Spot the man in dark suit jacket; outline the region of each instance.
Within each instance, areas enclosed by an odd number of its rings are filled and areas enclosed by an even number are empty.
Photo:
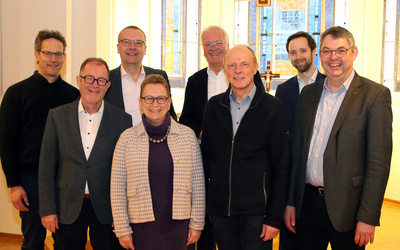
[[[229,37],[225,30],[218,26],[209,26],[201,33],[201,39],[204,51],[204,56],[208,63],[208,67],[201,70],[192,75],[188,80],[185,92],[185,98],[182,113],[179,120],[180,123],[188,126],[193,129],[198,138],[202,129],[203,117],[205,107],[207,102],[212,96],[225,92],[229,85],[226,79],[223,63],[223,58],[226,52],[229,48]],[[261,78],[258,70],[254,77],[254,81],[261,83]],[[198,244],[201,245],[201,239]]]
[[[290,131],[292,130],[297,108],[298,97],[303,87],[308,84],[319,80],[325,78],[325,76],[319,72],[315,66],[314,61],[316,54],[316,43],[309,33],[302,31],[293,34],[287,39],[286,48],[290,60],[292,64],[297,70],[298,74],[278,86],[276,91],[275,96],[281,100],[284,106],[286,113]]]
[[[141,122],[141,113],[139,109],[140,87],[146,75],[155,74],[159,74],[163,76],[169,84],[168,76],[165,71],[143,66],[142,61],[146,53],[146,37],[143,31],[136,26],[128,26],[121,31],[118,36],[118,42],[117,46],[121,59],[121,66],[110,71],[110,80],[112,84],[106,94],[104,100],[122,109],[131,115],[134,126]],[[170,115],[177,121],[177,117],[171,102]]]
[[[90,241],[94,249],[122,249],[112,229],[112,218],[110,200],[110,185],[111,165],[114,148],[121,133],[132,125],[131,116],[120,109],[103,101],[104,96],[111,83],[108,79],[109,71],[106,62],[99,58],[89,58],[83,62],[77,82],[81,95],[81,99],[69,104],[50,110],[43,139],[39,165],[39,213],[41,217],[43,226],[55,234],[57,249],[84,249],[87,239],[87,229],[90,228]]]
[[[290,133],[292,130],[297,110],[298,97],[302,89],[306,85],[325,78],[325,75],[321,74],[316,68],[314,62],[316,55],[316,41],[306,32],[300,31],[291,35],[287,40],[286,47],[290,61],[294,67],[298,70],[298,74],[278,86],[276,92],[275,96],[281,100],[284,106]],[[295,250],[295,234],[291,233],[285,226],[280,230],[279,250]]]
[[[321,64],[325,70],[327,78],[305,87],[301,94],[299,102],[299,116],[295,126],[293,142],[293,156],[291,192],[285,214],[286,227],[297,234],[296,239],[297,249],[326,249],[329,241],[333,249],[364,249],[367,244],[373,242],[375,226],[379,226],[380,211],[389,174],[392,148],[392,123],[391,96],[388,88],[360,76],[354,71],[353,62],[359,54],[352,35],[346,28],[332,27],[321,34]]]

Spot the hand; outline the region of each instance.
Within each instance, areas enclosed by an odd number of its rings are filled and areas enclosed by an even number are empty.
[[[360,246],[366,245],[369,243],[373,244],[374,238],[375,226],[374,226],[358,221],[356,227],[355,240],[355,244],[359,245]]]
[[[278,235],[278,234],[280,230],[274,227],[264,224],[263,223],[263,227],[262,234],[261,233],[260,238],[263,238],[263,241],[266,241],[271,240]]]
[[[286,206],[285,212],[284,214],[284,218],[285,224],[289,231],[296,233],[295,226],[296,221],[295,216],[295,207],[291,206]]]
[[[188,246],[197,242],[199,239],[202,232],[201,230],[197,230],[190,228],[189,227],[188,239],[187,237],[187,242],[186,246]]]
[[[57,228],[58,229],[59,229],[58,224],[58,216],[55,214],[51,214],[53,215],[49,215],[41,217],[42,225],[48,230],[53,233],[55,233]]]
[[[27,195],[23,187],[21,186],[14,186],[16,187],[11,187],[11,200],[15,208],[20,211],[29,211],[29,208],[26,206],[29,206],[29,203]]]
[[[120,245],[126,249],[130,249],[133,250],[135,249],[133,245],[133,241],[132,234],[131,234],[129,235],[128,235],[121,237],[118,238],[119,240]]]

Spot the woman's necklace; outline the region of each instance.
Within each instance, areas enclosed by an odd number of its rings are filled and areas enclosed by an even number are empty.
[[[154,143],[160,143],[166,140],[168,135],[169,135],[170,131],[170,126],[171,128],[170,124],[167,129],[167,131],[165,135],[162,139],[156,139],[158,140],[150,138],[150,137],[149,135],[149,140]]]

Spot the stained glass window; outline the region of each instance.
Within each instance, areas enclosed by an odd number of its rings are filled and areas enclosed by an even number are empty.
[[[171,87],[184,87],[185,83],[185,78],[197,71],[198,59],[198,0],[163,0],[163,12],[162,59],[162,67],[167,73],[170,79]],[[189,64],[187,58],[191,59]],[[186,7],[190,5],[190,9]]]
[[[271,68],[272,72],[280,73],[282,78],[288,78],[298,73],[296,69],[292,66],[288,57],[286,49],[286,43],[288,36],[301,30],[308,31],[317,42],[317,52],[319,49],[319,38],[321,31],[321,23],[326,21],[326,24],[329,28],[333,23],[333,0],[271,0],[271,6],[257,7],[255,0],[246,1],[236,0],[235,5],[236,12],[235,15],[235,35],[234,44],[245,44],[251,47],[256,52],[259,62],[260,72],[265,72],[267,61],[271,61]],[[321,19],[322,2],[324,5],[324,11],[332,16]],[[316,66],[319,67],[319,59],[318,52],[315,61]],[[248,20],[247,26],[243,20]]]

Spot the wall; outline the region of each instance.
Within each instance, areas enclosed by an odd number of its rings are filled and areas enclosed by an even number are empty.
[[[71,0],[39,0],[35,1],[25,0],[1,0],[1,35],[2,41],[1,54],[2,76],[1,88],[3,92],[1,94],[1,99],[6,89],[12,84],[28,77],[32,74],[35,69],[34,48],[34,40],[39,30],[45,28],[58,30],[65,36],[67,41],[66,59],[61,75],[66,81],[76,86],[75,77],[78,73],[80,65],[86,57],[96,56],[97,36],[96,38],[97,27],[105,27],[96,18],[96,0],[75,1]],[[6,185],[4,174],[1,172],[0,183],[0,232],[20,234],[20,221],[18,213],[13,207],[10,201],[9,190]]]

